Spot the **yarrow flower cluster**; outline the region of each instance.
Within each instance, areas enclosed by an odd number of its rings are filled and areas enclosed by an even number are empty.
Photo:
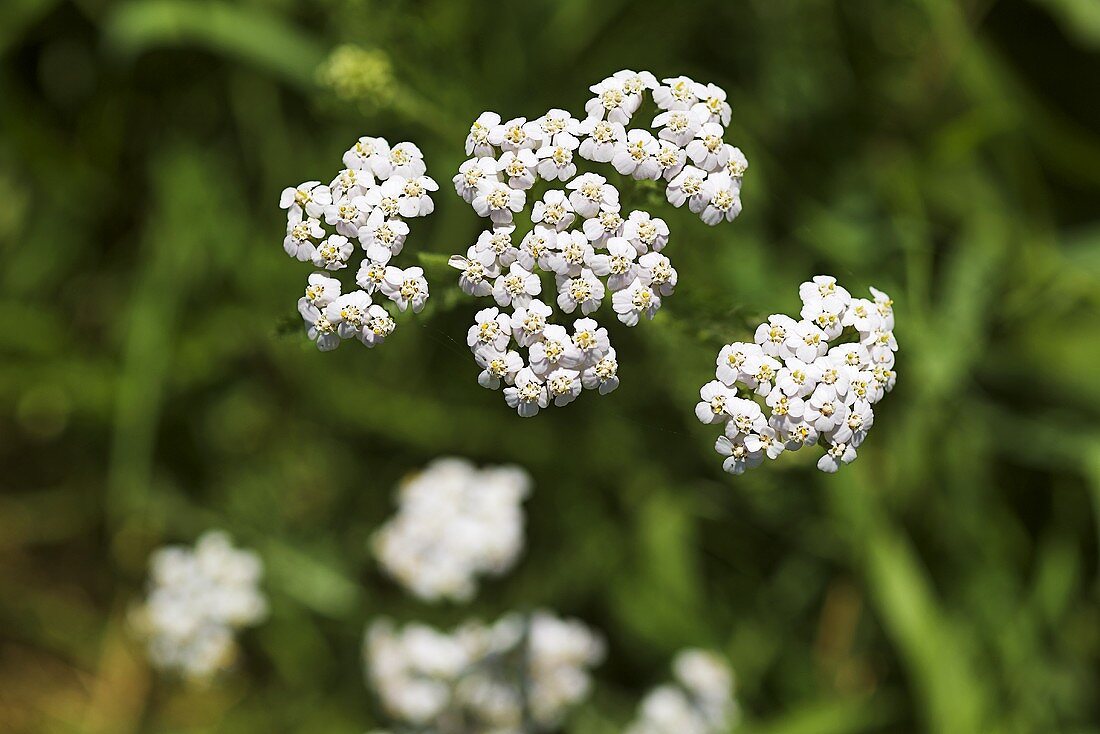
[[[368,627],[364,644],[367,677],[389,715],[406,725],[428,728],[439,734],[519,734],[556,728],[570,709],[588,695],[591,687],[590,669],[602,660],[605,648],[601,638],[579,621],[561,618],[541,610],[530,615],[512,613],[489,625],[470,620],[449,634],[415,622],[400,629],[388,620],[377,620]]]
[[[482,575],[500,575],[512,568],[522,550],[524,539],[522,502],[530,491],[531,479],[526,471],[515,466],[478,468],[466,459],[442,458],[434,461],[400,487],[398,494],[399,511],[374,536],[374,552],[384,570],[415,596],[430,602],[446,598],[467,602],[477,591],[477,578]]]
[[[194,547],[168,546],[155,552],[150,561],[150,588],[145,602],[133,611],[131,620],[137,632],[147,640],[149,657],[155,667],[178,672],[191,679],[204,679],[229,666],[236,657],[235,631],[256,624],[267,614],[266,599],[258,587],[263,571],[260,559],[252,552],[232,548],[228,535],[214,530],[201,536]]]
[[[735,343],[724,346],[717,358],[716,378],[702,387],[695,414],[703,424],[725,423],[724,434],[717,439],[715,450],[724,457],[723,469],[737,475],[785,452],[819,443],[826,451],[816,464],[821,471],[835,473],[841,465],[852,462],[874,421],[873,407],[895,384],[894,362],[897,349],[892,302],[888,295],[871,287],[872,299],[853,298],[832,276],[818,276],[798,288],[803,305],[799,321],[784,315],[773,315],[756,329],[753,343]]]
[[[739,718],[739,711],[734,696],[734,677],[729,665],[714,652],[690,648],[679,653],[673,663],[675,683],[658,686],[647,694],[640,705],[637,717],[626,730],[626,734],[722,734],[729,731]]]
[[[593,86],[585,120],[575,118],[565,110],[553,109],[534,120],[521,117],[503,121],[498,113],[485,112],[472,124],[466,143],[467,159],[453,179],[457,194],[492,224],[464,253],[452,256],[448,263],[460,272],[459,285],[467,295],[493,298],[498,306],[480,311],[466,339],[482,371],[478,383],[490,389],[504,388],[505,400],[523,416],[532,416],[550,405],[563,406],[575,400],[584,388],[607,394],[618,386],[618,363],[606,331],[590,316],[608,299],[618,320],[630,327],[654,315],[676,287],[678,275],[663,250],[670,236],[666,222],[642,210],[623,212],[618,188],[596,172],[578,173],[578,159],[612,165],[620,176],[664,183],[668,200],[676,207],[686,204],[709,225],[733,220],[741,211],[740,188],[747,161],[740,150],[724,142],[723,133],[731,114],[724,90],[679,76],[659,83],[652,73],[623,70]],[[658,135],[642,128],[626,128],[649,91],[660,112],[651,122]],[[581,313],[570,329],[551,322],[554,303],[565,314]],[[518,231],[514,216],[531,204],[530,230]],[[553,277],[554,295],[544,294],[541,274]],[[549,183],[539,198],[534,189],[540,181]]]
[[[390,146],[384,138],[361,137],[343,156],[344,167],[328,185],[313,180],[283,190],[279,205],[288,212],[284,249],[290,257],[322,269],[310,275],[298,308],[310,337],[323,352],[337,348],[342,340],[356,338],[369,348],[383,342],[397,326],[392,314],[373,299],[381,295],[400,311],[421,312],[430,293],[421,267],[399,268],[390,261],[401,252],[409,232],[408,219],[427,216],[435,210],[430,194],[438,189],[438,184],[426,174],[426,166],[420,149],[409,141]],[[365,254],[355,274],[356,289],[346,293],[336,273],[348,269],[358,248]]]

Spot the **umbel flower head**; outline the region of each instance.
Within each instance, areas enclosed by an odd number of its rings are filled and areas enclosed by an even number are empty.
[[[448,261],[459,273],[460,288],[471,297],[493,298],[497,306],[480,311],[467,341],[481,370],[478,383],[490,389],[502,389],[508,405],[527,418],[548,407],[568,405],[585,389],[607,394],[618,386],[618,360],[597,314],[600,310],[629,327],[653,318],[677,284],[678,274],[662,250],[670,239],[667,223],[645,211],[624,209],[620,190],[604,175],[660,184],[674,207],[686,205],[708,225],[733,220],[741,211],[740,190],[748,159],[722,137],[732,115],[724,90],[679,76],[659,82],[652,73],[623,70],[592,86],[584,120],[556,108],[535,119],[520,117],[505,120],[495,112],[484,112],[472,125],[464,145],[468,157],[452,180],[457,192],[490,226],[463,254],[456,254]],[[649,130],[628,127],[649,94],[657,112]],[[573,319],[572,325],[552,323],[555,308]],[[530,206],[529,226],[521,226],[516,217]],[[602,172],[580,169],[585,161],[602,165]]]
[[[369,348],[381,343],[397,328],[393,313],[382,305],[387,300],[398,313],[409,310],[421,312],[429,296],[428,285],[420,267],[399,268],[392,261],[401,253],[410,230],[406,220],[429,215],[435,210],[430,194],[438,189],[437,183],[427,175],[423,155],[415,143],[403,142],[392,146],[383,138],[361,137],[343,156],[344,167],[328,185],[313,180],[282,190],[280,207],[287,210],[287,232],[284,242],[285,253],[301,262],[309,262],[318,270],[310,275],[303,295],[298,299],[298,309],[309,337],[322,352],[334,349],[344,340],[356,339]],[[354,272],[354,288],[338,279],[341,273]],[[355,253],[364,255],[353,271]]]
[[[210,531],[199,538],[195,547],[169,546],[157,550],[150,559],[149,591],[145,602],[131,612],[131,621],[137,633],[147,641],[149,659],[155,667],[180,673],[190,679],[205,679],[232,664],[236,656],[235,632],[244,627],[255,625],[265,617],[267,609],[266,600],[258,586],[263,572],[260,558],[252,552],[233,548],[228,537],[220,531]]]
[[[888,295],[871,287],[872,299],[854,298],[830,276],[817,276],[799,287],[802,304],[798,319],[783,315],[773,315],[756,329],[752,342],[737,342],[724,346],[717,357],[716,379],[703,386],[694,412],[701,422],[725,427],[715,444],[726,471],[736,475],[786,452],[817,444],[825,450],[816,464],[821,471],[832,473],[856,458],[856,452],[874,423],[873,407],[895,384],[894,362],[897,349],[892,302]]]
[[[561,618],[546,610],[529,614],[511,613],[489,625],[471,620],[449,633],[415,622],[398,629],[389,619],[376,620],[367,629],[364,645],[367,678],[389,716],[407,727],[445,734],[516,734],[557,729],[570,709],[588,696],[592,684],[589,670],[604,658],[604,644],[599,636],[579,621]]]
[[[523,548],[524,536],[522,502],[530,490],[531,480],[526,471],[515,466],[478,468],[466,459],[442,458],[434,461],[403,484],[397,493],[399,511],[374,535],[374,553],[384,570],[415,596],[428,601],[447,599],[467,602],[476,593],[478,576],[503,574],[512,568]]]

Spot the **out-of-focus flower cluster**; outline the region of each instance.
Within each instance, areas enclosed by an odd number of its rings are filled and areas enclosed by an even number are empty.
[[[783,315],[773,315],[756,329],[753,343],[726,344],[717,357],[716,379],[702,387],[695,415],[705,424],[725,424],[724,434],[717,439],[715,450],[725,458],[723,468],[737,475],[781,454],[819,443],[826,450],[816,465],[824,472],[836,472],[842,464],[851,463],[874,422],[873,406],[896,384],[893,301],[884,293],[871,287],[872,299],[854,298],[830,276],[818,276],[798,288],[803,305],[799,320]]]
[[[584,121],[556,108],[533,120],[521,117],[503,121],[497,113],[485,112],[473,123],[466,141],[467,160],[453,179],[457,193],[492,224],[465,253],[452,256],[449,264],[460,271],[459,286],[469,295],[494,298],[498,307],[480,310],[466,340],[482,370],[478,382],[491,390],[504,387],[505,400],[523,416],[531,416],[549,405],[566,406],[586,388],[605,394],[618,386],[618,364],[606,330],[589,316],[608,298],[619,321],[630,327],[654,315],[677,285],[677,273],[663,250],[670,236],[666,222],[642,210],[623,212],[618,189],[598,172],[578,173],[578,159],[612,165],[622,177],[663,182],[669,202],[678,207],[686,204],[709,225],[734,219],[741,211],[740,188],[747,161],[740,150],[724,142],[723,133],[731,114],[724,90],[679,76],[659,82],[651,73],[623,70],[593,86]],[[626,128],[649,92],[660,111],[651,122],[658,135],[642,128]],[[581,313],[570,329],[551,322],[554,303],[565,314]],[[513,217],[531,204],[530,230],[518,230]],[[543,297],[542,273],[553,277],[555,296]],[[540,181],[550,182],[538,199],[535,187]]]
[[[642,701],[636,719],[626,730],[626,734],[719,734],[729,731],[739,718],[739,711],[734,696],[734,677],[729,665],[715,653],[697,649],[688,649],[679,653],[673,663],[675,683],[658,686],[649,692]]]
[[[470,620],[449,634],[415,622],[398,629],[389,620],[379,620],[369,625],[364,645],[368,678],[388,713],[406,726],[427,727],[439,734],[518,734],[557,727],[568,710],[587,696],[592,685],[589,669],[602,660],[605,648],[600,637],[579,621],[561,618],[541,610],[530,615],[510,614],[490,625]]]
[[[262,621],[267,611],[266,600],[258,586],[264,570],[259,557],[250,551],[234,549],[225,533],[214,531],[201,535],[194,548],[170,545],[155,552],[150,561],[150,588],[145,602],[131,612],[131,621],[139,635],[147,640],[149,658],[156,667],[178,672],[191,679],[206,679],[233,662],[236,655],[235,631]]]
[[[363,48],[349,43],[336,47],[318,69],[317,77],[320,84],[331,89],[340,98],[346,101],[359,103],[365,107],[378,109],[392,104],[397,88],[389,55],[380,50]]]
[[[502,575],[515,564],[524,543],[524,520],[521,503],[530,491],[531,481],[527,472],[518,467],[488,467],[480,469],[466,459],[442,458],[434,461],[400,487],[397,497],[399,511],[378,532],[374,539],[374,551],[382,567],[408,590],[419,598],[430,601],[446,598],[466,602],[476,593],[478,575]]]
[[[290,256],[321,269],[311,274],[298,306],[309,336],[323,352],[336,348],[342,340],[355,338],[370,348],[382,342],[397,326],[389,311],[372,299],[380,296],[388,300],[401,312],[422,310],[430,293],[421,267],[400,268],[391,264],[391,259],[400,254],[409,233],[408,219],[430,215],[435,209],[430,193],[439,189],[437,183],[427,175],[422,151],[413,143],[403,142],[391,147],[384,138],[361,137],[343,156],[344,167],[328,185],[313,180],[283,190],[279,205],[288,212],[284,250]],[[365,253],[354,278],[357,289],[347,292],[335,274],[351,266],[354,253],[361,249]]]

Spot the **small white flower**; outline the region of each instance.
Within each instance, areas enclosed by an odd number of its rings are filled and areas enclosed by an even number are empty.
[[[734,392],[720,381],[715,380],[705,384],[700,390],[700,402],[696,405],[695,412],[697,418],[704,424],[712,424],[725,422],[730,416],[727,409],[736,396]]]
[[[837,297],[840,303],[846,305],[851,299],[850,293],[838,284],[836,278],[822,275],[816,276],[810,280],[799,285],[799,297],[805,304],[829,297]]]
[[[636,278],[626,289],[614,293],[612,300],[613,307],[620,321],[628,326],[636,326],[642,314],[651,320],[661,306],[661,297],[649,286],[642,283],[640,279]]]
[[[607,253],[591,254],[586,262],[595,274],[601,276],[607,276],[607,288],[614,292],[620,291],[628,287],[639,275],[635,260],[637,256],[637,250],[629,241],[621,237],[613,237],[607,240]]]
[[[570,136],[564,140],[559,137],[558,141],[539,148],[536,154],[538,161],[538,173],[544,180],[551,181],[557,180],[566,181],[572,178],[577,172],[577,167],[574,161],[574,154],[580,144],[574,137]]]
[[[341,295],[341,284],[339,280],[329,277],[325,273],[315,272],[308,277],[308,283],[304,295],[299,301],[299,307],[304,302],[322,309]]]
[[[560,232],[569,228],[575,220],[575,213],[572,204],[563,190],[547,190],[541,200],[536,202],[533,207],[531,218],[534,224],[542,223]]]
[[[485,230],[479,236],[474,246],[478,258],[487,268],[495,264],[502,268],[508,267],[516,260],[518,253],[512,242],[512,237],[515,227],[511,224],[495,226],[490,230]]]
[[[512,320],[509,314],[503,313],[496,307],[480,310],[475,317],[475,323],[469,330],[467,336],[467,344],[475,351],[482,348],[489,347],[496,351],[505,352],[511,339],[512,329]]]
[[[299,312],[306,324],[309,339],[315,342],[319,351],[330,351],[339,346],[340,339],[336,331],[336,325],[332,324],[318,307],[308,303],[299,302]]]
[[[497,161],[490,157],[470,158],[460,165],[458,173],[452,179],[457,193],[466,203],[471,203],[476,196],[479,187],[485,181],[499,180]]]
[[[345,268],[354,248],[346,236],[338,235],[332,235],[318,245],[313,255],[312,261],[315,266],[324,268],[328,270],[337,270]]]
[[[758,326],[754,335],[754,341],[759,345],[764,354],[774,357],[780,357],[790,334],[796,329],[798,323],[786,315],[774,314],[768,317],[768,321]]]
[[[649,251],[661,251],[667,243],[670,232],[668,225],[662,219],[652,217],[649,213],[642,211],[632,211],[623,226],[622,236],[632,244],[640,255],[644,254]]]
[[[789,329],[783,352],[785,357],[792,357],[807,363],[812,362],[825,354],[828,348],[828,339],[824,331],[817,327],[813,322],[802,320]]]
[[[609,338],[606,329],[600,326],[593,318],[582,318],[574,321],[574,333],[572,337],[573,344],[579,351],[582,356],[581,364],[585,366],[593,366],[607,355],[611,350]]]
[[[499,114],[489,111],[482,113],[472,125],[465,142],[465,149],[466,155],[472,155],[481,157],[494,155],[493,145],[489,141],[489,135],[490,131],[500,125],[501,119]]]
[[[390,266],[386,268],[385,277],[380,288],[381,292],[388,298],[403,312],[411,306],[414,313],[419,313],[423,308],[428,297],[428,286],[421,267],[413,267],[402,269]]]
[[[807,400],[807,404],[804,421],[813,426],[815,430],[822,434],[830,433],[846,420],[848,411],[847,405],[838,398],[833,390],[824,384],[819,384]]]
[[[658,137],[663,140],[678,148],[684,148],[693,140],[697,132],[705,120],[697,114],[687,110],[678,109],[666,111],[659,114],[652,120],[651,127],[659,128]]]
[[[680,148],[667,141],[660,141],[658,150],[654,157],[659,169],[659,177],[669,182],[683,170],[687,159],[686,152]]]
[[[596,96],[586,103],[585,110],[589,119],[598,121],[606,119],[610,123],[625,124],[629,121],[632,111],[632,95],[624,91],[622,81],[612,77],[591,86],[590,90]]]
[[[570,181],[566,186],[570,190],[569,199],[575,211],[583,217],[589,218],[596,216],[601,211],[618,211],[620,207],[618,191],[602,176],[592,173],[586,173]]]
[[[773,388],[773,382],[781,365],[778,360],[765,354],[761,352],[750,355],[742,366],[742,381],[758,395],[766,398]]]
[[[847,306],[841,294],[834,294],[824,297],[817,297],[805,302],[800,312],[802,318],[812,322],[825,333],[827,339],[831,340],[839,337],[843,330],[842,318]]]
[[[775,385],[782,394],[793,397],[802,398],[812,394],[822,376],[821,369],[815,364],[805,362],[796,358],[788,358],[777,374]]]
[[[699,96],[706,91],[704,87],[685,76],[663,79],[663,84],[658,86],[653,92],[654,101],[658,107],[664,110],[690,110],[699,100]]]
[[[353,199],[361,195],[370,188],[376,185],[375,177],[371,171],[352,168],[345,168],[339,172],[329,185],[331,196],[334,201],[343,198]]]
[[[373,261],[369,259],[365,259],[361,264],[356,275],[356,282],[363,290],[372,295],[380,289],[385,277],[386,266],[384,262]]]
[[[386,218],[396,217],[400,215],[405,195],[405,186],[406,180],[403,176],[394,175],[378,186],[368,189],[364,195],[355,199],[353,203],[362,209],[368,211],[374,209],[380,210]]]
[[[736,342],[722,348],[716,360],[717,367],[716,372],[716,377],[728,386],[733,386],[735,382],[744,380],[746,376],[745,367],[750,361],[763,354],[758,345]]]
[[[475,353],[475,360],[482,370],[478,377],[478,384],[486,388],[495,390],[500,389],[502,380],[507,385],[513,384],[517,374],[524,366],[521,356],[513,350],[498,350],[492,347],[481,347]]]
[[[838,471],[841,465],[851,463],[856,457],[856,449],[852,445],[841,442],[832,442],[826,452],[819,460],[817,464],[818,469],[827,473],[834,473]]]
[[[536,122],[527,122],[526,118],[518,117],[492,127],[488,135],[488,142],[504,151],[516,151],[522,149],[536,149],[541,146],[543,133]]]
[[[548,375],[546,382],[546,389],[555,406],[561,407],[570,403],[578,397],[582,390],[582,383],[579,371],[571,369],[559,368]]]
[[[483,181],[471,203],[475,211],[480,216],[490,218],[495,224],[509,224],[512,220],[513,212],[520,212],[525,206],[526,196],[524,191],[513,189],[505,183],[498,181]]]
[[[560,309],[566,313],[572,313],[579,307],[584,315],[588,315],[599,308],[605,293],[604,285],[596,277],[591,270],[582,269],[580,273],[573,277],[557,275],[557,285],[559,293],[557,303]]]
[[[600,248],[611,238],[619,238],[623,230],[624,221],[617,210],[601,210],[597,216],[587,219],[584,223],[582,229],[585,235],[595,248]]]
[[[650,252],[643,255],[639,258],[638,277],[663,297],[667,297],[672,295],[678,280],[677,271],[673,268],[669,259],[663,254],[656,252]]]
[[[535,121],[542,133],[541,138],[546,146],[565,146],[571,150],[577,147],[581,127],[581,123],[567,111],[559,109],[552,109]]]
[[[732,440],[742,439],[751,433],[760,431],[766,426],[767,422],[759,405],[754,401],[733,396],[727,399],[724,408],[729,417],[724,429],[726,437]],[[696,413],[699,417],[699,409],[697,405]]]
[[[680,207],[686,202],[692,212],[699,213],[706,207],[708,200],[704,193],[704,183],[707,179],[707,172],[690,165],[685,165],[680,172],[669,181],[666,192],[668,201],[676,207]]]
[[[505,178],[508,185],[514,189],[525,190],[531,188],[536,180],[536,170],[539,164],[538,159],[533,151],[526,149],[521,149],[517,151],[506,151],[497,162],[498,171]]]
[[[688,156],[696,166],[709,172],[714,172],[724,167],[729,159],[729,151],[725,146],[723,138],[723,129],[719,124],[707,122],[701,125],[697,131],[694,139],[687,145],[686,150]]]
[[[531,417],[537,414],[539,409],[548,407],[549,399],[546,386],[530,369],[525,367],[517,373],[514,385],[504,389],[505,400],[509,406],[515,409],[521,417]]]
[[[368,316],[368,308],[372,305],[370,295],[360,290],[341,295],[326,307],[325,316],[331,324],[336,325],[337,333],[341,339],[358,338]]]
[[[661,167],[655,157],[661,147],[649,131],[638,129],[628,130],[626,140],[616,145],[616,151],[611,162],[615,169],[622,175],[629,175],[640,180],[655,180],[661,177]]]
[[[703,222],[712,226],[717,224],[723,220],[732,221],[741,213],[741,201],[739,193],[739,186],[725,171],[710,174],[704,182],[702,189],[702,197],[707,204],[699,214]]]
[[[426,166],[423,158],[423,154],[415,144],[410,142],[401,142],[391,148],[388,155],[389,171],[386,170],[386,164],[382,163],[382,170],[376,173],[381,178],[393,177],[414,178],[423,176],[426,172]]]
[[[546,377],[555,370],[561,368],[577,368],[583,361],[584,355],[574,344],[564,327],[556,324],[552,324],[545,327],[542,334],[542,340],[531,345],[529,354],[531,370],[540,377]]]
[[[366,250],[369,259],[384,263],[388,262],[390,258],[399,254],[409,233],[409,226],[399,219],[386,219],[380,210],[376,209],[371,214],[364,225],[358,232],[358,238],[362,247]]]
[[[584,159],[600,163],[609,163],[614,156],[617,144],[626,139],[626,130],[622,124],[605,121],[587,120],[581,124],[580,131],[585,137],[579,146],[578,153]]]
[[[401,217],[412,218],[426,216],[434,212],[434,204],[428,193],[438,190],[438,184],[430,177],[422,175],[415,177],[409,177],[404,180],[402,191],[403,195],[399,213]]]
[[[370,348],[382,343],[396,329],[396,322],[384,308],[376,303],[368,308],[367,317],[359,334],[360,339],[364,345]]]
[[[500,306],[511,306],[515,308],[526,307],[532,302],[533,298],[542,292],[542,284],[537,274],[528,271],[513,261],[507,273],[503,273],[495,279],[492,290],[493,297]]]
[[[536,267],[548,270],[549,255],[556,246],[557,240],[557,232],[553,229],[537,224],[522,240],[516,260],[527,270],[534,271]]]
[[[747,469],[759,466],[763,460],[763,454],[759,452],[750,452],[745,445],[743,438],[734,441],[723,435],[718,437],[715,446],[716,452],[725,457],[723,468],[726,472],[737,475],[744,473]]]
[[[607,354],[590,367],[586,368],[582,374],[582,386],[586,389],[597,389],[600,395],[608,394],[617,388],[619,384],[619,378],[617,374],[618,366],[616,355],[614,348],[609,348]]]
[[[730,123],[731,116],[731,108],[726,99],[726,91],[713,84],[707,84],[696,90],[696,94],[700,100],[690,109],[695,114],[706,121],[726,126]]]
[[[726,156],[728,159],[726,163],[726,171],[734,179],[739,180],[743,177],[748,168],[749,163],[743,152],[739,148],[726,144],[727,150]]]
[[[515,309],[510,321],[513,335],[516,340],[521,346],[529,347],[541,339],[547,324],[547,320],[552,314],[552,309],[541,301],[537,299],[531,301],[528,306]]]
[[[654,75],[647,71],[636,72],[632,70],[626,69],[613,73],[612,78],[618,80],[624,93],[627,97],[627,106],[631,113],[635,112],[640,105],[646,90],[655,90],[659,85]]]
[[[776,459],[786,448],[784,439],[773,428],[765,426],[759,432],[747,435],[744,440],[744,445],[749,454],[762,454],[771,459]]]
[[[316,249],[313,240],[319,239],[325,236],[325,231],[317,218],[301,219],[300,213],[292,212],[288,220],[287,234],[284,240],[284,251],[290,256],[304,262],[313,260]]]
[[[591,244],[582,232],[574,231],[565,231],[557,234],[555,249],[547,253],[546,264],[552,272],[559,276],[572,277],[579,275],[581,271],[591,260],[595,253]]]
[[[288,209],[288,215],[297,214],[300,218],[304,211],[306,218],[318,218],[322,216],[325,207],[332,203],[331,191],[328,186],[324,186],[318,181],[307,181],[296,187],[288,187],[281,192],[280,201],[280,208]]]
[[[325,207],[324,212],[325,222],[329,225],[335,227],[337,233],[346,237],[357,237],[358,231],[367,219],[367,213],[345,197]]]
[[[466,256],[454,255],[449,258],[448,264],[452,267],[461,271],[459,282],[461,290],[468,295],[479,297],[490,295],[492,291],[492,285],[491,280],[500,275],[499,268],[494,262],[491,266],[487,267],[478,259],[476,248],[471,245]]]
[[[343,163],[348,169],[368,172],[372,177],[384,178],[388,177],[392,169],[390,162],[390,146],[383,137],[360,137],[360,138],[343,156]]]

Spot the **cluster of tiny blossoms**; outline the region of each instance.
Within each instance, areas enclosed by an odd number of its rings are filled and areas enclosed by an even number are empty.
[[[723,468],[737,475],[787,451],[819,443],[826,450],[816,465],[824,472],[836,472],[841,465],[853,461],[874,420],[873,406],[895,385],[894,363],[897,343],[893,334],[894,319],[891,300],[886,294],[871,287],[872,300],[852,297],[832,276],[818,276],[800,286],[799,293],[803,304],[799,321],[784,315],[773,315],[755,331],[754,342],[726,344],[717,357],[716,379],[702,387],[695,415],[705,424],[725,423],[724,434],[717,439],[715,450],[725,457]]]
[[[194,548],[170,546],[155,551],[150,561],[150,587],[146,601],[132,612],[132,622],[138,634],[147,640],[149,659],[158,668],[175,671],[191,679],[206,679],[232,663],[236,655],[235,630],[256,624],[265,616],[267,608],[265,598],[258,587],[262,574],[262,564],[257,555],[249,551],[234,549],[225,533],[211,531],[200,537]]]
[[[303,262],[309,262],[322,270],[312,273],[297,306],[311,338],[323,352],[337,348],[342,340],[356,338],[369,348],[377,345],[393,332],[397,323],[386,309],[372,300],[379,294],[393,303],[400,312],[422,310],[430,293],[421,267],[398,268],[389,263],[401,252],[410,228],[405,220],[430,215],[435,208],[429,192],[438,190],[438,184],[427,175],[423,156],[417,145],[405,141],[391,147],[384,138],[361,137],[343,156],[344,167],[327,186],[316,180],[283,190],[279,206],[288,210],[285,253]],[[355,275],[356,290],[344,293],[342,283],[333,275],[348,268],[357,249],[362,249],[365,255]]]
[[[519,734],[556,728],[569,710],[587,696],[592,684],[589,669],[603,660],[604,646],[601,638],[579,621],[561,618],[543,610],[529,615],[512,613],[489,625],[470,620],[449,634],[416,622],[399,629],[386,619],[373,622],[368,628],[364,645],[367,675],[388,714],[405,725],[442,734]]]
[[[490,389],[504,388],[505,400],[523,416],[533,416],[551,403],[560,407],[575,400],[584,388],[607,394],[618,386],[618,363],[606,330],[589,316],[608,298],[619,321],[630,327],[654,315],[676,286],[678,274],[663,251],[669,237],[668,224],[644,211],[623,212],[617,188],[595,172],[578,173],[577,159],[612,165],[621,176],[664,182],[668,200],[677,207],[686,204],[708,224],[734,219],[741,210],[740,189],[747,162],[741,151],[723,141],[724,126],[729,123],[730,108],[721,89],[678,76],[659,83],[651,73],[624,70],[590,87],[595,96],[586,106],[587,117],[582,121],[556,108],[536,119],[519,118],[503,121],[497,113],[485,112],[473,123],[466,141],[466,160],[453,180],[457,193],[492,224],[466,252],[450,257],[450,265],[460,271],[459,285],[468,295],[493,298],[498,306],[479,311],[466,340],[482,370],[478,383]],[[649,92],[660,111],[651,123],[657,135],[643,128],[626,128]],[[554,303],[565,314],[581,313],[570,329],[551,322]],[[518,231],[514,216],[530,205],[530,231]],[[556,296],[544,297],[541,272],[554,277]],[[541,181],[549,183],[539,199],[533,189]]]
[[[515,564],[524,544],[522,501],[530,491],[531,479],[527,472],[518,467],[490,467],[479,469],[469,461],[457,458],[443,458],[436,460],[401,486],[398,492],[399,511],[374,536],[374,552],[383,569],[416,597],[429,601],[445,599],[468,602],[476,592],[478,575],[502,575]]]
[[[740,716],[734,696],[734,680],[732,671],[727,663],[713,652],[690,648],[679,653],[673,663],[675,683],[658,686],[649,692],[642,701],[636,719],[626,730],[626,734],[721,734],[730,730]]]

